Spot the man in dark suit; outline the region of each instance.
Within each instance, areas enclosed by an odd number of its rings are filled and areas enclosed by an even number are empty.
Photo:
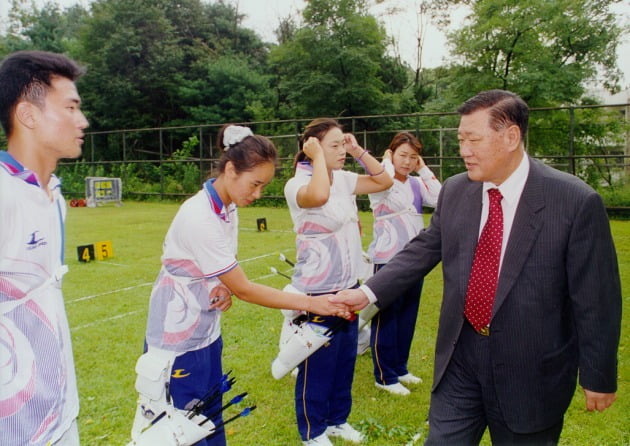
[[[427,444],[478,444],[487,426],[494,444],[558,444],[564,416],[573,396],[578,374],[585,396],[587,409],[602,411],[614,403],[616,390],[617,358],[621,320],[621,294],[618,267],[607,215],[600,196],[581,180],[541,164],[525,154],[523,140],[528,125],[528,108],[524,101],[512,92],[495,90],[479,93],[460,106],[459,145],[468,172],[445,180],[431,224],[359,289],[342,291],[333,300],[346,303],[355,311],[372,302],[383,308],[442,261],[444,289],[436,346]]]

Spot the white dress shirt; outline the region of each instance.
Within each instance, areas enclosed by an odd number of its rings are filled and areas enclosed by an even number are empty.
[[[479,236],[488,217],[489,209],[489,197],[486,190],[493,188],[498,188],[503,197],[501,202],[503,214],[503,223],[504,225],[500,264],[501,269],[506,248],[509,238],[517,207],[527,179],[530,166],[529,159],[525,153],[516,170],[499,186],[489,182],[483,182],[482,206],[482,210],[479,228]],[[360,288],[368,298],[369,302],[373,303],[378,300],[370,288],[364,284]]]

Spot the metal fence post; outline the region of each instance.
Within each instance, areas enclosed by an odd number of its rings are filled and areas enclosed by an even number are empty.
[[[440,181],[444,181],[443,165],[444,151],[443,131],[444,131],[441,127],[439,130],[439,158],[438,162],[439,168],[439,177]]]
[[[294,123],[295,132],[296,142],[296,147],[300,148],[299,147],[300,134],[299,127],[299,122],[297,119]]]
[[[163,169],[164,165],[163,160],[163,132],[161,128],[159,131],[159,154],[160,164],[159,168],[160,176],[160,199],[163,200],[165,191],[164,184],[164,174]]]
[[[94,134],[92,134],[90,135],[91,147],[91,151],[90,158],[91,164],[90,171],[92,177],[94,174],[94,150],[95,152],[94,145],[95,147],[94,138]]]
[[[123,162],[122,166],[123,176],[122,181],[123,179],[123,185],[126,184],[127,180],[127,174],[128,168],[127,164],[126,145],[126,132],[122,132],[122,136],[123,156]]]
[[[418,139],[420,136],[420,116],[417,114],[416,113],[415,120],[415,135]]]
[[[209,175],[212,176],[213,174],[213,172],[214,166],[212,162],[213,154],[213,150],[214,144],[213,140],[212,133],[209,133],[208,139],[209,139],[210,156],[210,160]]]
[[[202,170],[203,172],[203,128],[201,125],[199,128],[199,150],[198,154],[199,158],[199,185],[203,185],[204,176]]]
[[[608,105],[578,105],[531,109],[538,111],[569,112],[569,122],[561,120],[570,127],[561,129],[566,138],[560,145],[560,153],[542,151],[536,155],[550,162],[561,162],[561,168],[575,175],[581,175],[580,167],[589,160],[604,159],[610,164],[606,168],[614,169],[614,180],[623,184],[624,178],[630,175],[630,113],[630,102]],[[137,129],[132,128],[109,131],[86,132],[90,139],[86,139],[85,156],[79,162],[86,164],[86,172],[94,176],[101,167],[108,171],[121,162],[119,150],[112,150],[112,145],[117,144],[113,136],[122,133],[122,165],[128,168],[128,163],[141,163],[151,168],[137,175],[151,175],[150,181],[154,183],[154,167],[159,169],[159,189],[148,192],[140,191],[127,191],[132,195],[154,195],[163,199],[186,194],[167,192],[170,169],[165,164],[175,164],[174,160],[165,158],[165,144],[170,142],[171,148],[177,140],[171,133],[169,142],[164,140],[164,132],[174,132],[183,129],[199,135],[199,179],[201,184],[209,172],[211,176],[215,168],[213,142],[215,131],[219,124],[198,124],[189,126]],[[439,153],[434,163],[441,181],[447,176],[461,171],[460,167],[452,162],[455,157],[445,145],[454,142],[450,132],[457,129],[440,127],[440,119],[432,126],[433,117],[450,116],[452,112],[438,113],[412,113],[396,115],[381,115],[338,117],[354,133],[363,131],[362,145],[367,146],[375,134],[380,135],[397,131],[390,125],[378,125],[376,131],[363,128],[363,122],[378,122],[384,118],[393,119],[404,118],[398,131],[413,130],[419,135],[422,125],[429,125],[422,131],[438,133]],[[606,152],[601,154],[587,147],[584,154],[578,143],[588,140],[578,131],[576,111],[611,107],[621,112],[620,120],[622,125],[628,125],[621,134],[618,125],[604,128],[612,134],[597,144]],[[305,119],[298,119],[256,122],[249,125],[267,124],[277,122],[282,126],[282,135],[276,135],[270,128],[270,137],[294,139],[299,147],[301,124]],[[150,141],[157,130],[159,134],[159,149],[157,153]],[[105,139],[101,145],[103,150],[96,161],[96,138]],[[524,139],[528,151],[538,149],[527,134]],[[546,129],[544,118],[537,129],[541,132],[560,129]],[[127,183],[130,179],[130,172],[126,169],[120,174]],[[204,144],[209,146],[210,159],[205,155]],[[204,138],[204,128],[208,129],[208,135]],[[116,159],[104,159],[111,155]],[[68,165],[72,162],[65,162],[61,165]],[[156,162],[155,154],[160,158]],[[146,139],[146,132],[151,132]],[[141,153],[149,154],[146,158]],[[602,125],[608,125],[606,120]]]

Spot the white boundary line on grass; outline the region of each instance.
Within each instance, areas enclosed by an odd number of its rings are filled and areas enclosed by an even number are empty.
[[[101,319],[88,323],[84,324],[71,328],[71,331],[76,331],[106,322],[108,322],[119,319],[136,314],[142,312],[147,311],[145,309],[132,311],[122,314],[107,318]],[[270,274],[251,279],[254,282],[275,276],[275,274]],[[99,295],[94,295],[92,296],[87,296],[87,298],[91,298]],[[113,291],[106,293],[101,294],[109,294],[117,291]],[[135,288],[137,287],[129,287],[125,290]],[[152,283],[148,283],[149,286]],[[146,283],[142,285],[147,285]]]
[[[100,262],[96,263],[99,265],[106,266],[117,266],[126,267],[130,267],[131,265],[126,264],[122,264],[109,261],[104,261],[106,262]]]
[[[119,319],[135,314],[142,312],[145,312],[145,310],[137,310],[121,314],[107,318],[101,319],[91,322],[74,327],[71,328],[71,331],[76,331],[106,322],[112,321],[118,319]]]
[[[237,258],[238,263],[245,263],[251,261],[257,260],[268,257],[276,255],[276,256],[279,255],[279,252],[272,252],[274,253],[265,254],[258,256],[246,259],[244,259],[240,261]]]
[[[127,291],[139,288],[153,285],[154,281],[140,284],[96,294],[85,296],[75,299],[66,302],[66,305],[93,299],[94,298],[116,293]],[[144,309],[140,310],[136,310],[110,317],[101,319],[77,326],[71,328],[71,331],[79,330],[103,323],[119,319],[136,314],[141,312],[145,312],[147,310]],[[279,252],[272,252],[274,253],[265,254],[240,261],[238,263],[243,263],[276,255],[279,255]],[[276,276],[276,274],[269,274],[250,279],[253,282],[267,279]]]
[[[280,230],[268,229],[265,231],[261,231],[264,232],[268,232],[287,233],[294,233],[294,231],[292,229],[288,230]],[[258,229],[254,228],[239,228],[239,231],[260,232]]]
[[[140,284],[122,288],[91,295],[81,297],[71,300],[67,301],[66,304],[70,304],[92,299],[98,297],[106,295],[132,290],[137,288],[149,286],[155,282],[147,282]],[[280,255],[278,251],[273,253],[265,254],[259,256],[253,257],[239,261],[237,262],[240,264],[276,255]],[[264,279],[274,276],[273,274],[269,275],[265,275],[255,279],[250,279],[253,281]],[[120,266],[126,266],[125,264]]]
[[[136,285],[118,289],[113,290],[91,295],[85,296],[75,299],[67,301],[66,304],[70,304],[83,301],[88,300],[106,295],[111,294],[122,292],[138,288],[148,286],[153,284],[153,282],[149,282]]]

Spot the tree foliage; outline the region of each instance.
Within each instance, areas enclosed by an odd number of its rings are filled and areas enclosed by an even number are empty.
[[[225,122],[244,122],[258,119],[265,114],[261,109],[271,109],[273,105],[273,97],[269,86],[268,77],[254,69],[245,57],[233,56],[222,56],[215,59],[201,62],[195,70],[202,74],[196,79],[192,79],[179,89],[179,99],[188,118],[194,122],[220,123]]]
[[[300,18],[291,16],[281,19],[276,34],[278,44],[264,43],[253,31],[244,27],[237,0],[92,0],[87,9],[80,6],[62,9],[52,0],[10,0],[9,20],[0,33],[0,57],[17,50],[36,49],[66,53],[87,67],[87,73],[78,83],[92,131],[147,128],[286,119],[288,121],[257,123],[256,132],[287,135],[299,131],[300,122],[290,120],[316,117],[397,114],[393,117],[353,119],[357,131],[379,129],[371,135],[371,149],[385,148],[392,133],[401,129],[454,129],[458,117],[447,113],[408,117],[402,114],[423,111],[452,112],[460,103],[483,89],[502,88],[517,92],[533,107],[592,103],[585,93],[587,84],[602,85],[614,91],[620,78],[614,53],[627,28],[617,24],[610,7],[623,0],[421,0],[415,5],[443,28],[449,24],[455,8],[468,8],[469,14],[463,25],[449,35],[453,56],[447,66],[415,71],[387,52],[392,40],[374,15],[369,14],[370,0],[308,0]],[[618,184],[619,174],[607,161],[623,153],[622,140],[627,127],[620,124],[615,113],[594,107],[581,111],[566,109],[530,115],[529,151],[580,175],[594,185]],[[122,163],[110,174],[123,176],[152,192],[178,189],[178,180],[194,188],[201,167],[179,158],[189,152],[177,150],[193,145],[189,129],[178,128],[167,131],[98,132],[88,136],[90,160],[132,160],[137,163]],[[426,147],[446,147],[442,172],[448,175],[461,169],[454,132],[424,132]],[[285,155],[295,152],[294,138],[278,138],[279,151]],[[200,153],[207,151],[212,129],[198,140]],[[585,157],[569,166],[566,155],[570,153]],[[93,169],[88,164],[74,173],[78,182],[86,169]],[[152,163],[167,159],[166,168]]]
[[[21,49],[40,49],[67,53],[89,68],[79,85],[92,130],[98,130],[320,116],[348,116],[427,111],[451,111],[465,99],[487,88],[505,88],[518,92],[533,107],[576,103],[583,100],[586,84],[596,78],[613,91],[620,76],[615,63],[615,50],[626,29],[617,25],[609,7],[622,0],[422,0],[418,6],[442,26],[448,25],[455,7],[469,7],[470,14],[463,26],[450,35],[453,57],[449,65],[415,72],[387,52],[391,41],[382,25],[369,12],[369,0],[309,0],[300,19],[290,16],[280,20],[276,33],[278,44],[264,43],[252,30],[245,28],[235,0],[93,0],[87,10],[79,6],[62,9],[52,0],[40,7],[36,0],[12,0],[8,26],[0,38],[0,56]]]
[[[80,37],[81,44],[75,56],[89,67],[87,73],[80,81],[81,93],[89,107],[92,126],[96,128],[129,128],[161,125],[179,115],[176,93],[183,56],[174,28],[162,9],[149,0],[101,0],[92,4],[92,14],[82,27]]]
[[[375,114],[394,111],[392,94],[399,93],[406,80],[407,75],[399,62],[386,55],[387,34],[372,15],[367,14],[365,0],[311,0],[303,13],[305,24],[271,51],[270,58],[271,69],[276,76],[280,107],[279,114],[286,116],[313,116],[318,115],[339,116]]]
[[[572,103],[584,95],[586,83],[594,80],[599,73],[603,77],[605,86],[613,91],[618,85],[620,74],[616,64],[616,48],[623,30],[616,23],[616,19],[609,7],[618,0],[470,0],[471,12],[464,26],[450,34],[449,38],[456,58],[451,67],[449,98],[456,104],[478,91],[493,88],[509,89],[518,93],[533,107]],[[451,4],[463,3],[456,0]]]
[[[61,53],[68,52],[76,41],[78,26],[88,13],[85,9],[78,5],[62,10],[59,5],[51,1],[47,1],[41,8],[34,2],[29,3],[17,0],[10,0],[9,20],[6,34],[0,37],[0,54],[7,54],[14,51],[36,49]]]
[[[78,58],[88,64],[90,70],[80,85],[93,113],[93,126],[100,128],[154,127],[208,119],[234,120],[248,118],[243,111],[248,102],[242,102],[242,110],[236,105],[217,113],[218,104],[235,103],[244,98],[236,89],[222,88],[230,74],[257,80],[243,84],[242,88],[256,84],[251,94],[265,93],[259,84],[263,81],[259,73],[264,65],[267,51],[265,46],[253,32],[240,26],[243,17],[231,6],[222,2],[207,4],[197,0],[184,0],[176,2],[165,0],[99,0],[92,5],[92,13],[81,30],[81,45],[77,53]],[[199,113],[212,108],[216,110],[212,113]],[[226,61],[234,62],[234,66],[227,68]],[[237,81],[236,77],[230,81],[232,86]]]

